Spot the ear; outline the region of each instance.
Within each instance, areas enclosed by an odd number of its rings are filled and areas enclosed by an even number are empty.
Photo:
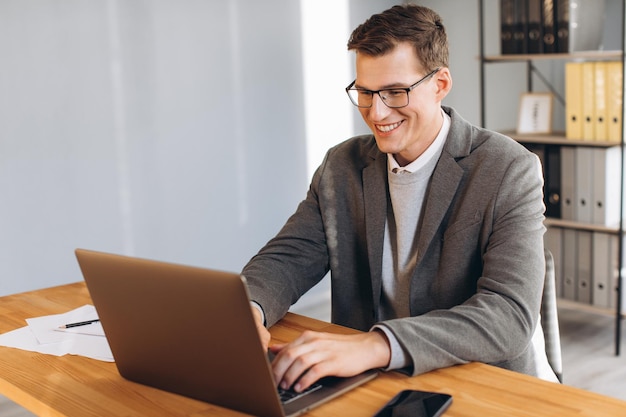
[[[448,67],[443,67],[434,75],[437,87],[437,92],[436,92],[438,100],[441,101],[447,96],[452,87],[452,80],[450,71]]]

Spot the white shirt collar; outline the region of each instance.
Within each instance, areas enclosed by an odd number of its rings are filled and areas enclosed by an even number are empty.
[[[412,173],[417,171],[428,163],[435,155],[439,155],[449,132],[451,123],[451,118],[442,108],[443,121],[442,126],[437,136],[431,145],[415,160],[401,168],[391,153],[388,153],[388,170],[392,172],[396,169],[396,172],[405,171]]]

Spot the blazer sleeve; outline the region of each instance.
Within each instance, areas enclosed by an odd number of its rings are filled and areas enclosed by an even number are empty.
[[[305,199],[299,205],[296,210],[276,236],[272,239],[247,263],[242,272],[246,280],[251,300],[259,304],[265,316],[267,328],[272,326],[286,314],[290,306],[325,276],[329,269],[328,252],[318,197],[318,185],[328,159],[328,153],[325,159],[315,173]]]

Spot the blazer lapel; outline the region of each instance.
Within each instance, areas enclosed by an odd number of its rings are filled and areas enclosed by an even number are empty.
[[[426,199],[422,221],[418,239],[416,264],[420,263],[430,243],[433,239],[456,193],[459,184],[463,176],[463,170],[450,155],[444,153],[441,158],[433,174],[432,179]]]
[[[369,263],[372,285],[374,308],[378,312],[381,293],[382,283],[381,275],[382,273],[382,258],[384,233],[387,215],[389,200],[389,195],[387,179],[387,160],[386,155],[376,150],[372,155],[374,159],[371,164],[364,168],[362,173],[366,229],[366,237]]]
[[[444,217],[457,191],[459,184],[463,177],[464,171],[456,160],[469,156],[472,144],[473,134],[470,125],[450,108],[443,107],[444,111],[451,116],[451,125],[443,152],[433,174],[428,193],[425,198],[426,203],[423,209],[422,222],[418,239],[416,265],[420,264]]]

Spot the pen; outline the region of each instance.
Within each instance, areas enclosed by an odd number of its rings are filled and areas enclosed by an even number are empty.
[[[81,322],[71,323],[64,325],[58,327],[60,328],[70,328],[75,327],[92,324],[96,322],[99,322],[99,319],[92,319],[94,320],[83,321]]]

